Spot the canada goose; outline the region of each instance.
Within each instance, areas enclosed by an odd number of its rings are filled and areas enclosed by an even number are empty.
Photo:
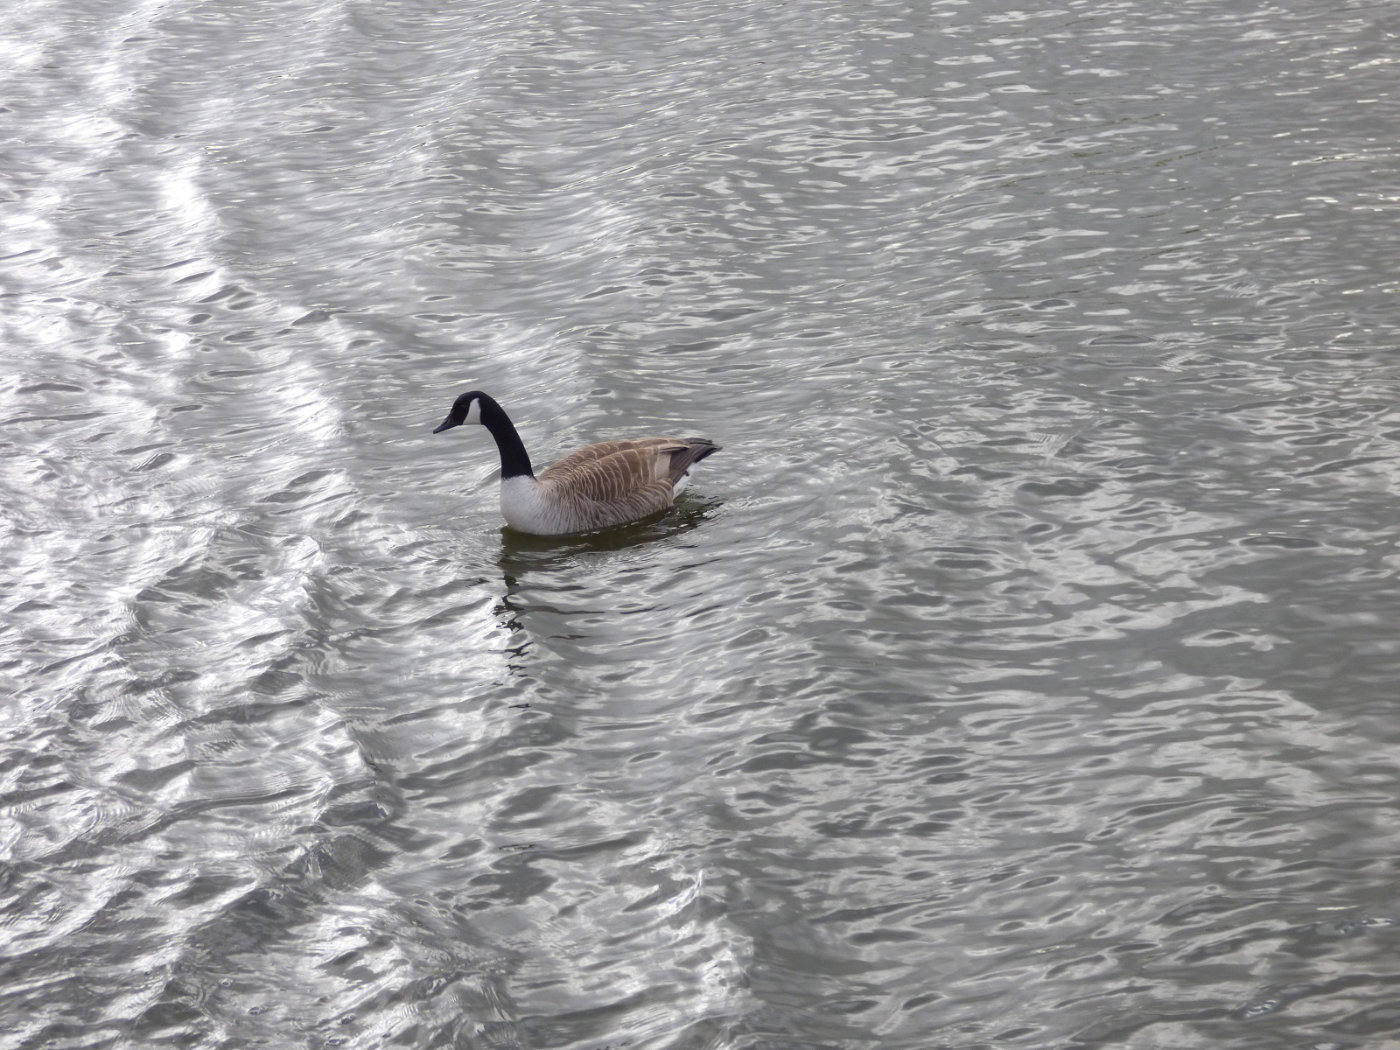
[[[495,439],[501,457],[501,510],[507,524],[518,531],[540,535],[557,535],[593,531],[636,521],[668,508],[689,482],[694,465],[721,448],[707,439],[655,437],[601,442],[580,449],[535,476],[524,444],[507,414],[491,396],[475,389],[457,396],[445,420],[433,431],[437,434],[466,423],[484,425]]]

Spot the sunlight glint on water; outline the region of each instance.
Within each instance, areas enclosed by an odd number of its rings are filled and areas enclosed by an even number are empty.
[[[0,252],[0,666],[11,686],[0,716],[0,1048],[333,1046],[651,1048],[1377,1047],[1400,1037],[1395,1009],[1397,443],[1393,32],[1374,6],[901,4],[481,5],[58,0],[0,11],[0,202],[8,235]],[[474,428],[430,434],[454,395],[475,387],[502,400],[541,466],[578,445],[631,432],[705,433],[723,445],[670,514],[604,535],[548,541],[502,531],[490,438]]]

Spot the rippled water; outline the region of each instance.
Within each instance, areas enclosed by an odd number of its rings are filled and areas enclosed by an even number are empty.
[[[1028,9],[1000,2],[372,3],[367,0],[21,0],[0,11],[0,506],[0,669],[0,1047],[983,1048],[1379,1047],[1400,1036],[1397,572],[1400,568],[1397,23],[1388,4],[1095,2]],[[552,543],[502,532],[485,433],[430,434],[454,394],[479,385],[511,409],[537,459],[628,431],[704,432],[725,445],[672,514],[629,531]]]

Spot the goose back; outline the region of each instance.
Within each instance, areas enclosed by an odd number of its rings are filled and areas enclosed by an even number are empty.
[[[708,439],[656,437],[603,442],[580,449],[544,470],[538,477],[541,501],[551,507],[562,531],[590,531],[641,519],[666,509],[673,502],[677,487],[693,465],[720,448]]]

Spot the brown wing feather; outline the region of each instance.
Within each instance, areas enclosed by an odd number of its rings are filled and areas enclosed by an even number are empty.
[[[643,518],[667,508],[674,500],[674,485],[690,466],[719,448],[707,440],[656,437],[598,443],[579,450],[542,471],[537,480],[552,489],[555,497],[584,528],[603,528]]]
[[[556,471],[570,471],[586,463],[604,458],[618,452],[633,449],[654,447],[670,444],[681,444],[674,439],[662,437],[653,437],[638,439],[616,440],[597,443],[577,450],[549,467],[538,476],[542,479]]]

